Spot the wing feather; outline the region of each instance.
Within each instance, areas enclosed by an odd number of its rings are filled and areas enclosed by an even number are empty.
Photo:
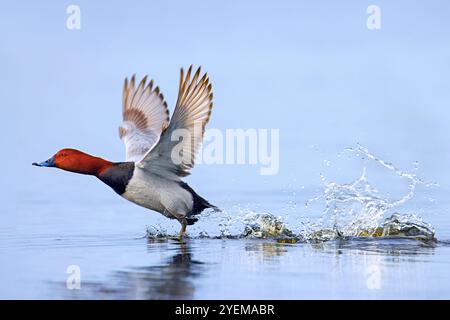
[[[124,82],[122,105],[123,123],[119,130],[119,136],[124,141],[126,149],[126,161],[131,161],[135,162],[141,160],[148,150],[157,143],[163,130],[168,126],[169,120],[169,114],[167,106],[163,96],[158,87],[153,88],[153,79],[147,85],[147,75],[142,79],[136,87],[135,81],[135,75],[133,75],[128,83],[127,77]]]
[[[213,104],[212,86],[206,73],[200,78],[201,68],[199,67],[191,79],[192,69],[191,65],[185,76],[182,68],[180,72],[180,81],[177,102],[170,122],[167,128],[163,131],[157,144],[149,151],[137,165],[156,174],[177,180],[181,177],[188,176],[195,163],[195,157],[201,145],[206,125],[209,121]]]

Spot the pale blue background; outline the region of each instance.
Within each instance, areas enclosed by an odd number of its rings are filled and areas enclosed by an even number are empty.
[[[382,11],[382,30],[372,32],[366,28],[366,7],[374,1],[316,1],[312,4],[298,1],[188,1],[77,1],[82,13],[82,29],[73,31],[66,29],[66,7],[74,2],[60,1],[29,2],[15,1],[2,4],[1,14],[0,91],[4,117],[2,143],[9,169],[4,174],[8,181],[20,179],[24,173],[27,179],[43,179],[43,173],[28,166],[30,162],[48,157],[59,148],[71,146],[114,160],[123,160],[123,147],[117,137],[117,127],[120,122],[121,89],[123,78],[133,73],[152,75],[163,91],[171,108],[176,98],[179,67],[199,63],[209,72],[214,86],[215,108],[210,126],[222,128],[281,128],[281,175],[289,179],[294,176],[304,184],[313,184],[317,176],[317,155],[308,148],[314,144],[322,153],[334,155],[345,147],[361,142],[375,152],[398,164],[422,160],[424,175],[446,187],[450,177],[448,86],[450,77],[448,1],[375,1]],[[242,178],[242,172],[234,175],[236,168],[213,167],[196,171],[218,174],[226,170],[226,177]],[[256,168],[246,170],[252,186],[261,186],[253,179],[263,179]],[[66,182],[77,180],[75,176],[66,176]],[[274,176],[270,183],[284,180]],[[108,192],[100,186],[97,192]]]
[[[47,226],[50,234],[102,232],[119,233],[125,230],[142,230],[143,223],[153,223],[158,217],[142,208],[126,203],[102,184],[87,177],[32,167],[31,162],[45,160],[60,148],[73,147],[115,161],[124,160],[124,150],[116,132],[121,120],[121,92],[124,77],[136,72],[139,76],[149,74],[161,88],[172,110],[176,97],[180,67],[201,64],[210,75],[214,90],[214,108],[210,128],[280,128],[280,174],[269,177],[259,175],[259,168],[252,166],[197,166],[188,181],[202,195],[222,207],[254,203],[277,211],[276,205],[264,206],[265,194],[273,195],[282,208],[289,200],[298,203],[320,191],[320,172],[326,172],[329,178],[342,182],[351,181],[359,174],[362,165],[358,159],[337,159],[339,152],[360,142],[375,154],[405,170],[412,170],[414,160],[421,162],[419,173],[427,181],[440,183],[440,187],[420,188],[411,203],[411,211],[418,212],[433,223],[441,236],[450,235],[447,200],[450,184],[450,18],[450,2],[444,1],[192,1],[7,1],[0,5],[0,98],[3,117],[1,138],[3,168],[0,195],[5,211],[1,215],[3,239],[39,232]],[[67,30],[65,9],[71,3],[81,7],[81,30]],[[366,28],[366,9],[371,3],[381,7],[381,30],[371,31]],[[383,180],[374,167],[373,180],[381,180],[380,187],[388,189],[393,186]],[[87,215],[69,214],[76,204],[86,209]],[[111,211],[93,208],[104,203]],[[45,208],[52,205],[57,206],[49,214]],[[331,160],[331,167],[324,166],[324,160]]]
[[[333,154],[358,141],[391,160],[421,160],[427,176],[444,184],[449,180],[449,107],[450,48],[448,38],[450,23],[448,18],[449,6],[447,1],[376,1],[382,11],[382,30],[372,32],[366,28],[366,7],[374,1],[317,1],[313,4],[290,1],[275,2],[259,1],[191,1],[187,2],[165,1],[78,1],[82,12],[82,29],[73,31],[66,29],[66,7],[73,2],[60,1],[16,2],[2,4],[0,24],[1,40],[1,98],[4,116],[2,142],[8,163],[13,163],[30,178],[42,178],[42,173],[24,164],[49,156],[60,147],[73,146],[112,159],[123,160],[123,150],[116,131],[120,120],[121,89],[123,78],[135,72],[139,75],[148,74],[155,78],[172,106],[176,98],[179,67],[199,63],[209,72],[214,85],[215,107],[210,126],[222,128],[280,128],[283,150],[281,175],[295,176],[306,183],[314,179],[313,167],[317,164],[308,147],[315,144],[324,152]],[[252,179],[260,179],[257,169],[248,171]],[[16,170],[6,170],[8,180],[17,175]],[[205,168],[200,171],[218,172],[219,168]]]

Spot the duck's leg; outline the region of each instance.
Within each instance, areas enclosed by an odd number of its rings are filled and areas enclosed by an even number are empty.
[[[184,218],[181,222],[182,225],[179,233],[178,238],[181,240],[186,230],[187,223],[185,219]]]
[[[184,219],[182,220],[180,220],[181,226],[181,228],[179,232],[178,237],[169,237],[169,239],[179,241],[181,242],[186,230],[187,224],[186,220]]]

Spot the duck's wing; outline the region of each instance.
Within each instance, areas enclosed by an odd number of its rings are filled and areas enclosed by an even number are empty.
[[[170,179],[178,180],[181,177],[188,176],[194,165],[196,153],[201,145],[203,138],[205,126],[209,120],[212,108],[212,98],[213,100],[212,87],[206,72],[200,79],[200,67],[195,73],[191,80],[192,65],[185,76],[183,69],[181,69],[180,82],[178,97],[175,109],[168,127],[163,132],[159,141],[144,157],[137,165],[151,173],[160,175]]]
[[[122,104],[123,118],[123,122],[119,129],[119,136],[124,142],[126,150],[126,161],[135,162],[141,160],[148,150],[150,150],[158,141],[163,130],[168,126],[169,120],[169,114],[167,106],[163,96],[158,87],[153,88],[153,79],[147,85],[147,76],[144,77],[136,87],[135,82],[135,75],[133,75],[128,83],[127,77],[125,80],[123,90],[123,99]]]

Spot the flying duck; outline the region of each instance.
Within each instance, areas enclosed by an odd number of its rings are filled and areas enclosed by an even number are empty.
[[[125,144],[126,154],[126,162],[111,162],[74,149],[62,149],[49,159],[40,163],[33,163],[33,165],[43,167],[53,167],[72,172],[95,176],[124,198],[143,207],[159,212],[168,218],[178,220],[181,224],[181,229],[177,238],[182,238],[188,225],[192,225],[198,220],[197,215],[207,208],[218,209],[196,193],[190,186],[180,179],[190,174],[194,164],[195,156],[202,143],[205,127],[210,118],[213,98],[212,87],[206,73],[200,78],[201,67],[197,69],[191,80],[192,65],[185,75],[181,68],[179,90],[176,105],[170,120],[168,108],[163,95],[151,79],[147,84],[147,75],[136,85],[134,76],[129,81],[126,77],[124,84],[122,106],[123,122],[119,129],[119,135]]]

